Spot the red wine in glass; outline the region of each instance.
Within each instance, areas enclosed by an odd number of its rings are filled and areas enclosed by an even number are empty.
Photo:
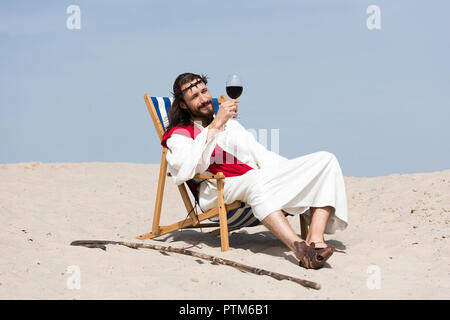
[[[235,99],[236,99],[242,94],[243,88],[242,86],[227,86],[226,89],[227,94],[230,98]]]
[[[234,74],[227,78],[226,85],[226,91],[228,96],[232,99],[236,99],[242,94],[243,90],[243,85],[241,80],[238,75]],[[235,119],[239,120],[239,118],[235,116]]]

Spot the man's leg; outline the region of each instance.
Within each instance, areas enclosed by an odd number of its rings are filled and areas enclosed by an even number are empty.
[[[290,249],[295,253],[294,241],[303,242],[304,240],[299,237],[292,228],[281,210],[279,210],[270,214],[260,222],[267,228]],[[328,206],[319,208],[315,207],[310,208],[312,216],[306,241],[309,245],[312,242],[318,242],[315,247],[320,248],[328,246],[324,242],[324,234],[328,218],[331,213],[332,207]]]
[[[292,228],[281,210],[277,211],[273,212],[261,221],[264,226],[286,245],[289,249],[295,253],[296,251],[294,244],[296,241],[300,242],[305,241],[299,237]]]
[[[321,208],[313,207],[310,208],[312,216],[310,225],[306,240],[309,245],[312,242],[321,242],[316,244],[316,247],[321,248],[327,246],[324,242],[324,234],[328,218],[331,213],[332,207],[328,206],[324,207],[319,207]]]

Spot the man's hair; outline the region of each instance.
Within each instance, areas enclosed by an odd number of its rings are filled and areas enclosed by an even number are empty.
[[[192,73],[183,73],[178,76],[175,81],[173,85],[173,90],[172,94],[174,99],[172,103],[171,108],[168,115],[169,121],[169,125],[166,130],[167,131],[176,126],[186,126],[191,124],[191,116],[188,110],[180,107],[181,103],[186,103],[184,100],[184,94],[190,87],[183,90],[181,89],[183,85],[197,79],[207,85],[207,75],[200,75]]]

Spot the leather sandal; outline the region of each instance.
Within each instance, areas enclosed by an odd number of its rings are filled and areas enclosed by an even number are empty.
[[[320,269],[325,263],[333,253],[335,251],[340,251],[329,245],[324,248],[315,248],[315,243],[313,242],[309,245],[304,242],[293,242],[296,249],[295,255],[299,260],[299,266],[303,267],[307,269]]]
[[[317,241],[313,243],[315,243],[315,244],[319,243],[323,243],[327,245],[327,248],[331,248],[333,251],[334,252],[346,253],[347,252],[338,249],[331,245],[330,245],[327,243],[323,241]],[[315,248],[315,250],[318,250],[323,249],[325,248]]]

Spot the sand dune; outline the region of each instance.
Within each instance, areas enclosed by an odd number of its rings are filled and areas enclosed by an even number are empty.
[[[349,208],[349,228],[343,232],[325,236],[330,243],[345,250],[347,254],[335,253],[322,270],[308,270],[298,267],[295,257],[273,236],[263,227],[248,228],[230,233],[231,250],[222,254],[220,250],[220,239],[205,232],[186,230],[144,242],[183,248],[195,243],[193,250],[320,283],[321,290],[307,289],[294,283],[242,272],[231,267],[218,265],[191,257],[173,253],[165,254],[152,250],[136,250],[119,246],[108,246],[106,251],[68,245],[74,240],[87,239],[102,239],[140,242],[134,236],[150,231],[159,169],[158,165],[119,163],[21,163],[0,165],[0,255],[0,299],[446,299],[450,298],[450,225],[450,171],[412,174],[400,174],[371,178],[345,177]],[[168,179],[163,207],[162,224],[185,218],[186,213],[176,186]],[[289,217],[295,230],[300,230],[298,217]]]

